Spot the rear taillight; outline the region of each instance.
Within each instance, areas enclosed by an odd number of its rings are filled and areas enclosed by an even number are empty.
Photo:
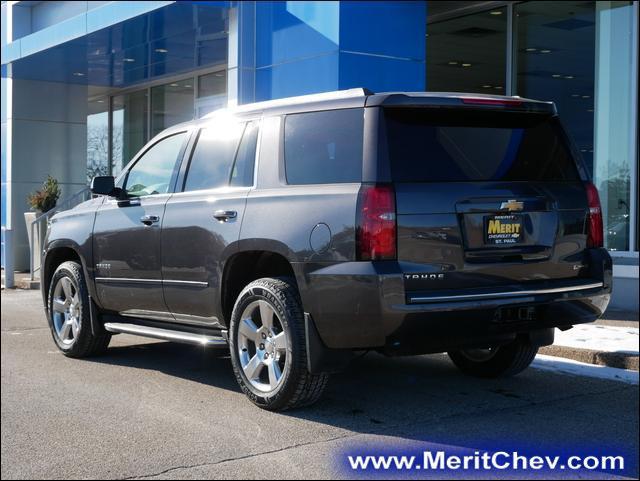
[[[590,248],[603,247],[603,222],[601,205],[597,188],[590,182],[586,184],[586,189],[589,212],[587,222],[587,246]]]
[[[357,212],[357,227],[356,236],[358,260],[387,260],[396,258],[396,249],[397,233],[396,216],[395,193],[392,185],[380,184],[371,185],[363,184],[359,192]]]

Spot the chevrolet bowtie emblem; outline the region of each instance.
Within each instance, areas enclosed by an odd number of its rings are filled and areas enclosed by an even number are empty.
[[[524,203],[519,201],[514,200],[510,200],[506,202],[502,202],[500,209],[505,211],[505,209],[512,212],[515,211],[519,211],[523,210],[524,206]]]

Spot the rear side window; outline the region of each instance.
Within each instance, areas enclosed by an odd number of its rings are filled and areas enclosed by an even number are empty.
[[[230,181],[230,186],[244,186],[248,187],[253,185],[253,177],[256,153],[257,141],[259,125],[259,121],[252,121],[246,127],[238,150]]]
[[[362,177],[363,135],[363,124],[364,114],[363,109],[358,108],[286,115],[285,123],[285,146],[284,151],[286,176],[288,184],[305,184],[350,183],[360,182]]]
[[[508,113],[502,112],[435,112],[424,109],[387,109],[385,114],[388,148],[392,178],[397,182],[453,182],[476,181],[572,181],[579,180],[576,165],[557,119],[545,115]]]
[[[190,162],[185,182],[184,191],[211,189],[228,185],[238,145],[245,127],[245,123],[227,119],[226,122],[217,122],[208,126],[200,131]]]

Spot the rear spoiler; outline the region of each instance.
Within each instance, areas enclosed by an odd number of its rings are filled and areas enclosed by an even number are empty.
[[[495,96],[475,94],[442,94],[420,93],[410,94],[398,93],[368,95],[365,102],[367,107],[379,106],[387,108],[405,108],[410,107],[425,108],[465,108],[512,111],[540,113],[556,116],[557,112],[554,102],[546,102],[516,97]]]

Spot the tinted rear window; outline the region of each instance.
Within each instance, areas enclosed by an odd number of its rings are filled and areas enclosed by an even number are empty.
[[[336,110],[287,115],[285,122],[285,164],[287,183],[292,184],[352,183],[361,181],[362,173],[363,138],[363,109]]]
[[[552,117],[532,114],[496,113],[463,111],[449,112],[436,112],[425,109],[387,109],[385,113],[388,147],[392,178],[397,182],[451,182],[474,181],[571,181],[579,179],[577,169],[557,120]]]

